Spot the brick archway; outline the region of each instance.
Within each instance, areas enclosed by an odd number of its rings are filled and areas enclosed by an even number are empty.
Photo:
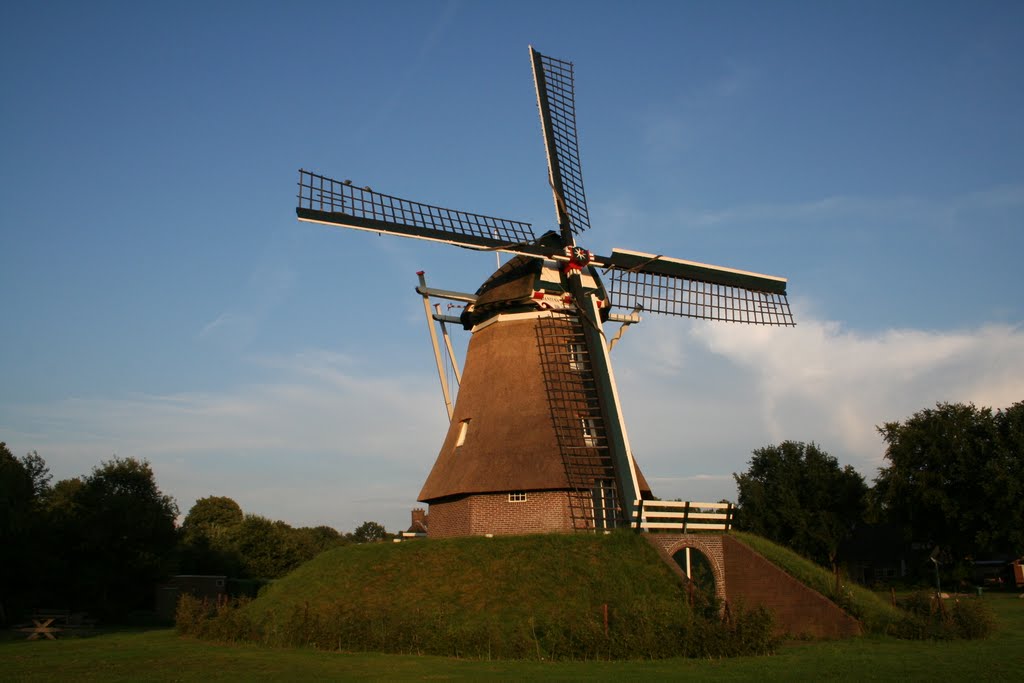
[[[668,559],[674,563],[673,555],[686,548],[694,549],[702,553],[706,558],[712,570],[715,584],[715,596],[723,605],[727,599],[726,577],[724,563],[724,554],[721,536],[690,534],[647,534],[648,538],[657,548],[665,553]]]

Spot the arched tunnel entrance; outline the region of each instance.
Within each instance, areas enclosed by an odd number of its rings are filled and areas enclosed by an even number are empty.
[[[701,590],[712,596],[711,602],[723,606],[728,598],[721,535],[680,534],[647,534],[646,538],[661,554],[664,560],[677,568],[679,574],[688,581],[688,585],[692,585],[694,591]],[[689,573],[687,569],[687,549],[689,549]]]
[[[813,637],[836,638],[857,635],[862,632],[861,624],[826,597],[808,587],[744,544],[726,535],[650,533],[644,537],[685,583],[687,590],[715,596],[713,603],[724,611],[733,600],[740,601],[748,608],[763,606],[774,612],[776,632],[781,635],[787,633]]]
[[[688,545],[678,549],[673,553],[672,558],[682,571],[688,580],[687,588],[690,602],[693,607],[717,611],[718,607],[718,601],[717,597],[719,590],[716,582],[714,569],[710,560],[700,549]]]

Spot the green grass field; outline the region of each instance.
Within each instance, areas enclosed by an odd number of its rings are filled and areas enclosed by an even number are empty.
[[[691,677],[711,681],[784,680],[850,681],[943,680],[1019,681],[1024,670],[1024,600],[1010,594],[989,594],[984,597],[999,619],[999,631],[990,639],[974,641],[904,641],[874,636],[831,642],[786,644],[774,657],[743,657],[716,661],[679,659],[618,662],[547,662],[485,661],[423,656],[325,653],[306,649],[273,649],[250,645],[220,645],[177,636],[173,630],[125,631],[47,641],[3,640],[0,644],[0,681],[204,681],[249,680],[474,680],[484,678],[566,680],[635,680]]]

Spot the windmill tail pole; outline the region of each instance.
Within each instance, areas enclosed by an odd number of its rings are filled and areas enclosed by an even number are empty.
[[[445,373],[439,344],[432,314],[429,295],[423,292],[422,297],[432,345],[448,418],[451,423],[454,411],[447,379]],[[425,271],[420,271],[417,273],[422,290],[426,291]]]
[[[447,352],[455,377],[456,385],[461,387],[461,374],[448,331],[446,323],[441,317],[442,315],[440,304],[434,304],[436,315],[435,319],[437,319],[441,329]]]

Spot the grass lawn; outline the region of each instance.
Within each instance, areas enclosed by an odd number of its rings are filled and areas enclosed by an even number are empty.
[[[996,612],[1000,626],[993,638],[979,641],[917,642],[871,637],[831,642],[788,644],[776,656],[711,661],[678,659],[626,662],[595,662],[477,661],[438,657],[366,654],[339,654],[297,649],[272,649],[249,645],[218,645],[177,636],[173,630],[124,631],[50,641],[0,640],[0,681],[43,680],[106,681],[337,680],[473,680],[482,678],[568,680],[625,680],[693,677],[709,681],[771,680],[942,680],[1019,681],[1024,671],[1024,600],[1010,594],[988,594],[983,598]]]

